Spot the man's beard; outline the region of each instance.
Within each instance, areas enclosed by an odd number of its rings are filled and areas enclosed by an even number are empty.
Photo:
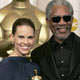
[[[69,26],[57,26],[55,29],[55,31],[53,33],[55,37],[59,40],[63,41],[70,35],[71,31],[71,27]],[[61,31],[62,29],[63,31],[64,32]],[[65,36],[62,36],[63,34]],[[62,35],[60,35],[61,33]]]

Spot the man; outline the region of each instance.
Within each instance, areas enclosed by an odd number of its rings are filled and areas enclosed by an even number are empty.
[[[33,51],[31,57],[32,55],[32,60],[37,63],[40,67],[43,79],[44,80],[80,80],[80,39],[75,33],[71,32],[72,25],[73,19],[73,13],[74,13],[72,5],[67,1],[65,0],[53,0],[47,5],[46,12],[46,20],[53,34],[49,41],[48,41],[41,46],[34,50]]]

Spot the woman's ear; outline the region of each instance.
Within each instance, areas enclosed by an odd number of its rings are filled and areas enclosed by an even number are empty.
[[[11,34],[10,39],[12,43],[13,45],[14,43],[14,36],[15,35]]]
[[[34,43],[36,43],[36,36],[34,36]]]

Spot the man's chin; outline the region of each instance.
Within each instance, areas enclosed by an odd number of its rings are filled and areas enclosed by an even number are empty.
[[[67,35],[60,35],[56,36],[57,38],[58,39],[62,41],[64,41],[66,39],[68,39],[66,38],[70,35],[69,34]]]

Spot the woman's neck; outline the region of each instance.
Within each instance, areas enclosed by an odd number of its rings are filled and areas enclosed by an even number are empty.
[[[11,52],[9,56],[17,56],[15,57],[20,56],[22,56],[20,57],[25,56],[15,51],[12,52],[12,54]]]

